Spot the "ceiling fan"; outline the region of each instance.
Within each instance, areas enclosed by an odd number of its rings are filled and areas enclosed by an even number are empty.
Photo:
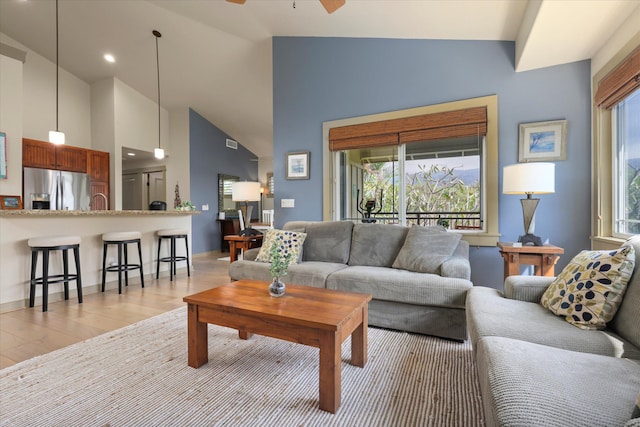
[[[329,14],[333,13],[335,11],[341,7],[345,4],[346,0],[319,0],[320,2]],[[244,4],[247,0],[227,0],[227,2],[238,4]],[[295,6],[295,0],[294,3]]]

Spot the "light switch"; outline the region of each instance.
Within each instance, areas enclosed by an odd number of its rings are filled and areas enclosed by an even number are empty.
[[[208,204],[204,204],[203,206],[202,204],[202,211],[207,211],[209,210],[209,206]]]
[[[294,208],[295,206],[295,199],[281,199],[281,207],[284,208]]]

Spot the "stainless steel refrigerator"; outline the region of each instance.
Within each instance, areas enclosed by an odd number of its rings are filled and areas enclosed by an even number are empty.
[[[41,199],[43,194],[48,194],[49,202],[49,209],[54,210],[88,210],[90,206],[91,194],[89,174],[64,171],[53,170],[34,168],[24,168],[23,187],[24,191],[23,195],[24,209],[34,209],[34,200]]]

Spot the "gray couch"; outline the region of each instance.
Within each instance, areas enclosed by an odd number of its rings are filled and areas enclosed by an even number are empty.
[[[409,228],[395,225],[353,223],[349,221],[319,222],[306,222],[297,221],[286,223],[282,229],[307,233],[303,246],[301,262],[291,265],[283,281],[287,283],[372,294],[373,298],[369,305],[369,325],[420,333],[458,340],[465,340],[467,336],[465,313],[465,301],[467,290],[471,288],[467,243],[461,240],[453,244],[452,253],[443,255],[438,238],[448,233],[444,229],[420,227],[409,234]],[[245,252],[244,259],[230,264],[229,273],[232,280],[250,279],[270,281],[269,264],[254,261],[259,249],[253,249]],[[410,239],[413,244],[411,248],[412,262],[442,260],[434,273],[427,273],[392,267],[402,249],[406,255]],[[409,239],[408,235],[418,238]]]
[[[476,359],[487,426],[640,426],[640,418],[635,418],[636,400],[640,394],[640,272],[640,238],[635,238],[628,243],[635,247],[636,265],[619,310],[604,330],[584,330],[574,326],[545,308],[539,303],[544,292],[554,278],[531,276],[510,276],[505,282],[503,292],[483,287],[475,287],[467,294],[467,321]]]

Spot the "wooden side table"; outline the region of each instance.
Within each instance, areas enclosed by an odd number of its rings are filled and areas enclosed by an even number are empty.
[[[555,273],[554,269],[560,255],[564,253],[564,248],[546,244],[542,246],[523,246],[517,247],[510,243],[498,242],[497,245],[504,260],[504,278],[506,279],[508,276],[521,274],[519,268],[521,264],[535,266],[535,275],[553,277]]]
[[[230,235],[224,236],[225,241],[229,241],[230,253],[230,263],[236,262],[237,258],[237,250],[246,250],[252,248],[261,246],[264,235],[258,234],[259,235],[248,236]]]

